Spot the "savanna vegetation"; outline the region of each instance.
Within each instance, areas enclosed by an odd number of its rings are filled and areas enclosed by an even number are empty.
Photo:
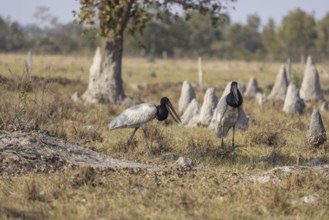
[[[108,132],[107,124],[128,105],[104,104],[88,105],[72,102],[71,95],[76,91],[81,93],[86,89],[88,80],[88,70],[92,60],[92,56],[54,55],[34,55],[33,60],[32,76],[28,78],[25,68],[25,55],[13,54],[0,54],[0,129],[9,131],[22,130],[28,132],[44,129],[53,135],[116,158],[134,160],[145,163],[173,165],[174,160],[162,160],[161,155],[168,153],[191,158],[196,166],[190,171],[155,172],[126,170],[106,171],[94,169],[64,167],[60,170],[18,175],[8,175],[4,172],[0,177],[0,218],[47,219],[241,219],[328,219],[329,215],[328,207],[329,203],[328,172],[327,168],[305,168],[297,172],[269,172],[274,166],[297,165],[308,166],[312,159],[319,157],[324,161],[329,160],[326,144],[317,149],[311,148],[306,144],[306,136],[313,106],[317,106],[321,103],[310,103],[302,116],[287,115],[282,112],[283,103],[266,103],[262,106],[257,106],[253,100],[245,99],[244,108],[251,120],[247,131],[236,131],[236,159],[233,164],[229,153],[231,133],[225,140],[226,148],[222,149],[214,131],[203,128],[186,128],[178,126],[170,119],[163,123],[154,121],[148,125],[155,157],[150,159],[145,148],[142,132],[138,131],[132,145],[127,149],[126,142],[131,132],[131,128]],[[150,62],[144,58],[123,57],[123,84],[127,95],[140,98],[144,101],[158,103],[161,96],[168,96],[177,109],[182,80],[187,80],[196,84],[197,80],[197,63],[189,59],[160,59]],[[250,76],[256,76],[260,86],[269,94],[281,63],[271,62],[220,61],[216,59],[204,60],[204,82],[207,86],[216,88],[216,94],[219,98],[222,91],[228,81],[234,79],[247,83]],[[329,66],[325,64],[317,64],[321,79],[321,85],[328,100],[329,77],[328,79]],[[305,65],[293,63],[293,80],[300,85]],[[0,151],[0,166],[9,166],[16,161],[4,161]],[[204,91],[195,86],[199,103],[202,102]],[[323,112],[322,116],[326,129],[329,124],[328,114]]]
[[[303,115],[288,115],[282,112],[283,103],[269,101],[260,106],[252,99],[244,99],[244,109],[250,120],[248,130],[235,132],[236,160],[232,161],[230,155],[231,132],[225,140],[225,148],[220,147],[220,142],[214,131],[201,127],[188,128],[175,124],[172,119],[162,122],[154,121],[147,124],[154,156],[149,158],[144,142],[142,132],[138,131],[132,144],[128,148],[127,141],[132,129],[108,130],[108,123],[132,103],[124,102],[119,106],[116,101],[87,104],[80,101],[74,102],[70,96],[76,92],[82,94],[88,86],[88,72],[94,51],[100,40],[94,29],[81,38],[82,27],[71,24],[60,24],[47,8],[39,8],[35,14],[36,24],[23,27],[16,22],[0,18],[0,122],[0,136],[3,130],[11,132],[20,131],[30,134],[32,143],[39,141],[36,133],[41,132],[115,158],[137,161],[146,164],[166,165],[163,169],[150,171],[145,169],[105,169],[86,166],[72,166],[62,161],[55,168],[50,160],[45,169],[31,169],[30,165],[44,158],[34,158],[0,147],[0,219],[237,219],[329,219],[329,197],[328,143],[314,149],[306,143],[306,136],[313,107],[319,107],[320,103],[308,103]],[[202,103],[204,90],[197,86],[197,68],[196,57],[200,55],[204,58],[204,83],[206,87],[214,87],[219,98],[228,81],[235,79],[246,84],[251,76],[255,76],[260,86],[269,94],[282,61],[290,57],[293,62],[291,80],[299,86],[303,78],[304,65],[300,58],[312,55],[319,71],[325,100],[329,99],[329,67],[326,62],[328,53],[328,30],[329,14],[317,22],[313,16],[299,9],[289,12],[277,26],[271,19],[261,28],[261,19],[256,15],[249,15],[246,25],[230,23],[230,17],[222,13],[215,1],[162,1],[156,5],[151,1],[95,1],[81,0],[81,11],[76,22],[94,24],[95,11],[99,10],[99,24],[107,57],[117,59],[98,66],[101,76],[106,67],[116,67],[119,83],[125,90],[122,96],[135,97],[147,102],[158,103],[161,97],[167,96],[177,108],[182,82],[187,79],[195,85],[198,103]],[[184,156],[192,159],[194,166],[186,169],[173,169],[177,156]],[[180,14],[168,13],[170,3],[179,4],[187,9],[200,9],[196,12],[187,10]],[[33,48],[32,68],[27,68],[25,52]],[[322,117],[326,129],[329,124],[328,112],[323,112]],[[155,6],[156,13],[145,9],[144,5]],[[118,33],[125,37],[116,38]],[[122,55],[122,42],[125,50]]]

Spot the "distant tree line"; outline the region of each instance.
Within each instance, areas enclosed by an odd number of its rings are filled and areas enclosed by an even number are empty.
[[[133,35],[125,34],[125,55],[139,55],[159,57],[165,56],[170,57],[195,57],[199,55],[224,59],[242,59],[246,60],[255,59],[285,60],[289,57],[298,62],[301,58],[311,55],[318,60],[327,59],[329,54],[329,12],[322,20],[316,21],[313,15],[307,13],[300,9],[295,9],[287,14],[278,26],[271,18],[261,28],[261,19],[256,15],[248,15],[246,25],[231,23],[228,15],[223,15],[221,24],[216,27],[212,26],[210,17],[205,16],[198,13],[192,13],[188,21],[179,17],[167,17],[161,20],[155,19],[147,24],[143,32]],[[21,26],[16,22],[11,22],[0,17],[0,52],[22,52],[31,48],[38,53],[73,53],[90,52],[95,50],[97,42],[89,36],[81,36],[81,27],[73,24],[56,24],[50,27],[40,27],[36,25]]]
[[[0,52],[25,52],[32,48],[34,53],[49,53],[54,54],[90,52],[96,48],[97,43],[86,36],[81,36],[81,27],[77,26],[72,23],[64,24],[56,24],[49,27],[40,27],[34,24],[33,25],[21,26],[19,23],[6,20],[0,17]]]

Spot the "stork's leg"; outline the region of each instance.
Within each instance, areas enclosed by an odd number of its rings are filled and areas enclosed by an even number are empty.
[[[224,148],[224,134],[223,136],[224,132],[224,127],[222,123],[221,125],[221,147]]]
[[[140,127],[136,127],[128,140],[128,143],[126,144],[130,145],[133,138],[136,132],[139,128]]]
[[[232,159],[234,162],[235,158],[235,145],[234,140],[235,126],[233,126],[232,131],[233,131],[232,142]]]
[[[147,137],[146,128],[144,125],[142,128],[143,130],[145,141],[147,147],[149,152],[149,155],[152,156],[153,154],[151,147],[151,146],[148,141]]]

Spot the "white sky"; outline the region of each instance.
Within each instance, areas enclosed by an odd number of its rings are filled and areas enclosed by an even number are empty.
[[[287,15],[288,12],[296,8],[300,8],[308,13],[313,13],[316,19],[318,20],[324,17],[327,12],[329,12],[329,0],[238,0],[234,3],[230,3],[230,5],[235,7],[235,10],[229,8],[229,13],[232,21],[234,22],[245,23],[247,15],[256,14],[261,18],[262,24],[266,24],[269,17],[271,17],[275,20],[276,24],[279,24],[283,16]],[[58,17],[58,21],[61,23],[67,23],[73,20],[72,10],[79,10],[79,0],[0,0],[0,16],[4,18],[9,18],[13,21],[17,21],[24,25],[37,22],[33,17],[36,7],[41,6],[45,6],[50,8],[50,13]],[[229,0],[222,0],[225,1]]]

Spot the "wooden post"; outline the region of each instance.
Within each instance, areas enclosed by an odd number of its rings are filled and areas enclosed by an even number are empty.
[[[204,87],[203,86],[203,72],[202,63],[202,59],[200,55],[198,58],[198,79],[200,88]]]
[[[289,82],[292,80],[292,74],[291,70],[292,72],[292,67],[291,58],[289,57],[287,61],[287,66],[286,71],[287,69],[287,78]]]
[[[26,61],[26,70],[28,74],[28,78],[29,80],[31,79],[32,69],[32,50],[30,49],[27,54]]]

